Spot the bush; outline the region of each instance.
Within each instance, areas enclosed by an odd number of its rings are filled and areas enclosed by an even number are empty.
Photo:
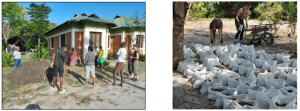
[[[49,59],[49,55],[48,48],[44,48],[42,43],[39,44],[41,45],[36,47],[37,50],[38,51],[30,55],[31,58],[29,59],[34,60],[44,61],[44,59],[50,60]]]
[[[103,62],[104,66],[109,66],[110,62],[106,61]]]
[[[145,60],[145,55],[141,54],[139,54],[139,61],[144,62]]]
[[[10,66],[13,61],[12,59],[13,55],[9,53],[8,54],[5,50],[3,51],[2,52],[2,66],[6,67]]]
[[[109,59],[107,60],[112,60],[113,56],[113,53],[111,52],[109,53],[107,58]]]

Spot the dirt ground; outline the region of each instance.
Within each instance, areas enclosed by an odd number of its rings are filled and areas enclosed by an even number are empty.
[[[216,109],[214,106],[214,101],[207,99],[207,95],[204,95],[200,94],[200,89],[196,89],[192,88],[192,86],[191,82],[180,73],[175,70],[173,72],[173,108],[176,109]],[[200,43],[204,45],[210,45],[210,41],[209,32],[208,28],[210,21],[188,21],[186,24],[184,29],[185,31],[183,43],[185,46],[190,47],[192,43]],[[259,45],[254,45],[255,50],[266,50],[264,51],[270,54],[285,53],[285,51],[289,51],[292,44],[294,40],[294,38],[288,37],[283,35],[287,34],[289,31],[286,27],[287,26],[282,26],[282,29],[280,29],[279,38],[275,38],[274,40],[274,44],[272,46],[268,47],[269,46],[263,47]],[[224,24],[224,31],[223,33],[224,45],[229,45],[233,43],[236,32],[237,31],[234,25],[234,21],[225,21]],[[249,21],[249,25],[253,25],[258,24],[258,21]],[[293,52],[297,52],[297,42],[296,42],[294,47]],[[250,35],[250,32],[246,33]],[[215,41],[218,41],[217,37]],[[217,32],[216,35],[218,34]],[[249,45],[251,44],[246,44]]]
[[[140,81],[136,82],[131,80],[125,76],[123,88],[119,86],[121,80],[117,80],[117,86],[112,86],[113,80],[112,78],[113,76],[111,72],[113,71],[114,67],[106,67],[104,71],[96,68],[96,81],[95,86],[91,86],[92,80],[91,76],[89,80],[88,86],[84,87],[82,85],[85,81],[85,76],[84,67],[79,66],[67,67],[68,72],[64,80],[63,88],[66,92],[62,94],[58,94],[59,88],[59,78],[56,85],[57,91],[50,90],[52,83],[50,82],[31,83],[26,85],[10,85],[10,80],[5,78],[3,80],[2,101],[3,99],[2,108],[5,109],[145,109],[146,105],[145,86],[145,63],[140,63],[138,70],[139,72]],[[128,73],[126,70],[125,74],[128,75]],[[112,61],[111,65],[115,65]],[[127,70],[127,64],[125,68]]]

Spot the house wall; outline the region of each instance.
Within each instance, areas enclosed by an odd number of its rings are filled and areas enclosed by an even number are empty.
[[[76,56],[75,54],[76,58],[83,58],[83,32],[79,32],[75,31],[75,46]]]
[[[72,22],[68,24],[59,28],[54,30],[48,34],[48,37],[50,37],[62,32],[66,31],[73,28],[74,29],[83,29],[84,27],[83,28],[84,24],[80,23],[76,23]]]
[[[59,36],[55,36],[54,39],[54,48],[50,48],[49,50],[50,54],[54,54],[53,53],[57,48],[59,48],[59,43],[58,45],[59,41]],[[48,41],[49,43],[50,45],[50,40]]]
[[[71,46],[71,32],[67,32],[69,33],[66,33],[66,45],[70,46],[69,47],[69,50],[67,52],[68,57],[70,57],[70,51],[72,47]]]

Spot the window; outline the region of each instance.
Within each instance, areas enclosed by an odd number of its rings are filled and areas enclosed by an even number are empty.
[[[111,44],[110,43],[111,36],[108,36],[108,47],[109,49]]]
[[[140,45],[139,46],[139,48],[143,48],[144,35],[137,35],[136,40],[136,44]]]
[[[61,38],[60,42],[61,40],[61,46],[60,47],[67,45],[66,44],[66,38],[64,33],[63,36],[62,34],[60,40]]]
[[[101,45],[101,33],[95,32],[90,32],[90,36],[89,45],[93,47],[97,46],[98,49]]]
[[[54,48],[54,39],[53,36],[50,40],[50,48]]]

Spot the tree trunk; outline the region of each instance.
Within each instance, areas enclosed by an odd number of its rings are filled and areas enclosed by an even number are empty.
[[[187,10],[186,18],[184,23],[185,25],[188,19],[189,12],[191,5],[193,1],[190,1],[189,6]]]
[[[183,46],[184,28],[184,24],[186,12],[186,4],[183,2],[173,2],[173,68],[177,68],[178,64],[178,62],[183,60]]]
[[[40,35],[38,38],[38,46],[40,46]]]

